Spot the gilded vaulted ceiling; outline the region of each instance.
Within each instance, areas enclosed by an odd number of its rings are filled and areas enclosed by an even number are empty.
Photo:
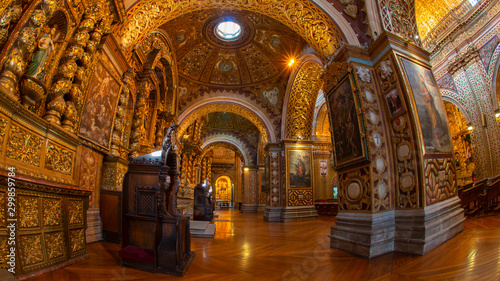
[[[431,1],[427,0],[415,0],[415,7],[416,19],[419,32],[422,39],[424,39],[428,34],[445,16],[450,10],[458,6],[462,1],[460,0],[435,0]]]
[[[265,15],[254,12],[241,10],[236,12],[228,10],[208,10],[191,12],[166,23],[160,27],[166,31],[173,40],[174,47],[179,67],[179,76],[197,83],[213,87],[238,87],[263,83],[276,78],[287,70],[287,62],[292,56],[297,55],[306,43],[299,35],[283,24]],[[230,42],[222,40],[215,35],[215,29],[220,22],[228,19],[238,23],[242,29],[241,36]]]

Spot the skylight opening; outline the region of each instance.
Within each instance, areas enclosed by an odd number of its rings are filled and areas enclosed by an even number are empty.
[[[241,26],[238,24],[234,22],[230,21],[226,21],[219,23],[216,28],[215,33],[221,40],[227,41],[231,41],[236,39],[241,35],[242,31]]]

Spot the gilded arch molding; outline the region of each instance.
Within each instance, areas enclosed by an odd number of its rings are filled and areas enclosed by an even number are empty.
[[[115,33],[121,38],[121,46],[127,49],[131,48],[158,27],[167,21],[192,11],[200,11],[206,9],[223,9],[234,8],[252,11],[264,14],[285,24],[295,31],[309,43],[323,59],[330,57],[342,44],[344,35],[339,30],[336,23],[350,31],[347,44],[360,45],[352,30],[339,12],[328,11],[328,15],[319,5],[325,6],[324,1],[296,0],[292,1],[272,0],[228,0],[224,1],[216,0],[201,1],[197,0],[186,0],[182,1],[174,0],[159,0],[153,1],[139,0],[129,4],[128,21],[115,29]]]
[[[290,79],[285,97],[284,108],[282,119],[282,136],[287,139],[299,138],[304,139],[311,139],[312,135],[312,124],[317,97],[319,90],[322,86],[323,82],[320,77],[323,72],[323,68],[320,63],[317,57],[312,56],[310,57],[305,57],[295,73]]]
[[[178,131],[179,135],[183,135],[191,124],[200,117],[212,112],[222,111],[229,112],[243,116],[255,125],[261,134],[267,141],[276,142],[276,137],[271,122],[267,119],[263,113],[259,111],[256,107],[241,100],[234,98],[225,97],[223,98],[214,98],[206,99],[194,104],[185,110],[178,118],[179,127]]]
[[[203,152],[202,151],[201,159],[210,151],[216,148],[222,147],[230,149],[234,151],[243,159],[245,166],[252,165],[251,157],[248,155],[248,151],[244,150],[244,145],[236,140],[233,140],[225,138],[212,138],[207,140],[202,144],[201,148]]]

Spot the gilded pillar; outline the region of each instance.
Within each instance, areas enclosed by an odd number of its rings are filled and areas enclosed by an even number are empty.
[[[243,197],[243,204],[241,210],[244,213],[256,213],[258,210],[258,194],[259,196],[258,187],[258,166],[248,166],[243,168],[243,190],[244,188]]]
[[[279,143],[269,143],[265,146],[265,150],[266,160],[266,168],[268,165],[269,173],[269,198],[263,217],[265,221],[275,222],[281,220],[281,215],[283,199],[282,184],[282,180],[285,176],[284,171],[282,174],[282,155],[281,148]]]
[[[130,141],[130,145],[129,147],[131,151],[129,157],[132,158],[139,156],[140,142],[141,139],[146,133],[144,126],[144,109],[146,105],[146,98],[151,90],[150,81],[146,80],[142,81],[137,92],[136,105],[135,103],[134,115],[132,123]]]
[[[121,92],[119,97],[114,124],[111,142],[110,153],[111,156],[119,156],[120,152],[119,147],[123,146],[122,145],[122,137],[125,125],[125,112],[128,105],[128,101],[130,93],[130,89],[134,81],[134,71],[132,67],[123,74],[123,78],[122,80],[123,84]]]

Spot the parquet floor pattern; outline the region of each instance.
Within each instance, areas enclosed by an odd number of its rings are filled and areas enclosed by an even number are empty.
[[[344,280],[348,281],[363,280],[441,280],[500,280],[500,215],[466,220],[464,231],[451,240],[423,256],[418,256],[399,253],[390,253],[368,260],[329,247],[330,240],[327,236],[335,219],[325,217],[313,222],[281,223],[272,223],[264,222],[261,214],[242,214],[237,211],[225,210],[219,212],[219,219],[228,221],[216,221],[217,227],[214,238],[192,238],[192,248],[196,253],[196,257],[184,277],[175,277],[159,274],[153,274],[119,266],[119,255],[120,245],[107,242],[88,244],[89,259],[67,267],[29,279],[35,281],[69,280],[73,281],[86,280],[186,280],[238,280]]]

